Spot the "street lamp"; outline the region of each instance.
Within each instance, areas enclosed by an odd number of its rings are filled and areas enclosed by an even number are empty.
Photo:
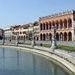
[[[53,33],[52,38],[51,49],[53,52],[54,50],[57,46],[56,41],[56,27],[54,26],[53,25],[52,30]]]

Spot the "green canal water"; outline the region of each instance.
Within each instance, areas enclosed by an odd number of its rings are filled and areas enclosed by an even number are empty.
[[[37,55],[27,52],[20,50],[18,50],[14,48],[0,48],[0,75],[69,75],[69,73],[67,72],[62,68],[49,60],[48,60],[41,56]]]

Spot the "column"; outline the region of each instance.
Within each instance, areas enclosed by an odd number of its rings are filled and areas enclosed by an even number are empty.
[[[75,39],[75,22],[72,17],[72,41],[74,41]]]
[[[75,41],[75,35],[73,34],[75,34],[73,29],[72,31],[72,41]]]

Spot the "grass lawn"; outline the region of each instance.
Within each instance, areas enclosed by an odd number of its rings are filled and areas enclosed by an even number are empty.
[[[68,51],[75,51],[75,47],[67,46],[62,45],[58,45],[57,49],[62,49]]]
[[[59,45],[58,44],[57,49],[59,49],[71,52],[75,52],[75,47],[69,46]],[[51,46],[48,44],[42,44],[42,47],[46,47],[50,48]]]
[[[75,52],[75,47],[69,46],[59,45],[58,44],[57,49],[59,49],[71,52]],[[36,46],[38,46],[50,48],[52,46],[49,44],[36,44]],[[29,43],[24,43],[27,45],[32,45]]]

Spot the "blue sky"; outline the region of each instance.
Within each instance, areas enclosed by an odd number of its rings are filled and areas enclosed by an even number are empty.
[[[45,16],[55,13],[61,12],[67,10],[75,9],[75,0],[0,0],[0,28],[7,28],[11,26],[12,25],[20,24],[24,24],[28,23],[33,22],[39,19],[39,17]]]

